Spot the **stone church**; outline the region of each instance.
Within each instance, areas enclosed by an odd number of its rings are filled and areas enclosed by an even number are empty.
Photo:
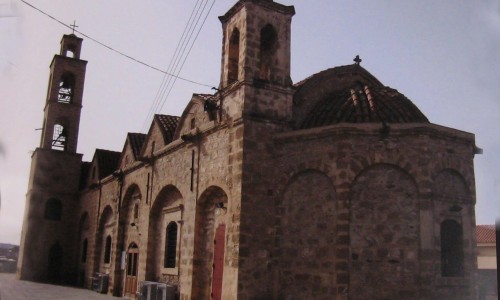
[[[80,59],[82,39],[72,34],[63,36],[60,53],[52,59],[40,146],[33,153],[22,235],[18,274],[20,279],[90,287],[95,274],[106,274],[108,281],[107,294],[134,297],[141,281],[164,282],[176,287],[182,299],[476,299],[475,222],[475,189],[473,159],[477,151],[473,134],[433,124],[404,94],[383,84],[356,60],[354,64],[327,69],[294,84],[290,77],[290,53],[291,23],[295,8],[267,0],[240,0],[221,18],[223,37],[220,84],[215,94],[194,94],[181,116],[155,115],[147,134],[129,132],[121,152],[97,149],[91,162],[84,162],[77,150],[79,123],[87,61]]]

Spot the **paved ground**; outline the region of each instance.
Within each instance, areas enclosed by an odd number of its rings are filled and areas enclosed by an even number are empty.
[[[44,284],[18,280],[15,278],[15,274],[4,273],[0,273],[0,300],[68,300],[66,299],[74,300],[103,300],[107,299],[109,300],[128,299],[126,298],[121,298],[104,295],[88,290],[70,287],[66,287],[47,284]]]

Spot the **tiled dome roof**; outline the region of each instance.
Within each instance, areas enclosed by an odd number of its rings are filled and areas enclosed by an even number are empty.
[[[428,123],[429,121],[421,111],[407,98],[396,90],[382,85],[379,81],[359,65],[350,65],[327,70],[312,76],[296,85],[297,91],[294,99],[297,106],[304,106],[301,118],[298,112],[299,117],[296,124],[301,129],[325,126],[341,123]]]

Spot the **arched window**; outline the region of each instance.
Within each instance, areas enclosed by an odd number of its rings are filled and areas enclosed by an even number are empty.
[[[62,76],[60,82],[59,80],[58,95],[57,101],[61,103],[70,103],[72,99],[75,80],[73,75],[68,73]]]
[[[441,237],[441,271],[443,277],[459,277],[464,275],[463,258],[463,236],[461,224],[453,220],[446,220],[441,223],[440,233]]]
[[[106,238],[105,246],[104,257],[104,262],[105,264],[109,264],[111,260],[111,244],[112,240],[110,235],[109,234]]]
[[[81,260],[82,263],[85,263],[87,258],[87,252],[88,244],[88,240],[86,239],[84,239],[82,247]]]
[[[63,125],[59,124],[55,124],[54,126],[52,144],[52,149],[55,150],[65,151],[66,150],[67,140],[67,131],[65,127]]]
[[[260,79],[269,80],[271,79],[271,74],[274,55],[277,47],[277,34],[274,28],[269,24],[262,28],[260,35],[260,75]]]
[[[240,34],[239,29],[235,28],[232,33],[231,37],[229,41],[228,62],[228,83],[234,82],[238,80],[239,66],[239,56],[240,48],[239,50],[240,38]]]
[[[62,204],[60,200],[54,198],[50,198],[46,203],[45,206],[45,210],[44,215],[45,219],[50,220],[58,221],[61,220],[62,210]]]
[[[74,45],[68,45],[68,47],[67,47],[65,55],[66,57],[75,58],[75,56],[76,50],[75,52],[76,46]]]
[[[164,267],[167,268],[175,268],[176,262],[177,239],[177,227],[178,229],[176,222],[170,222],[167,227],[166,229],[165,246]]]

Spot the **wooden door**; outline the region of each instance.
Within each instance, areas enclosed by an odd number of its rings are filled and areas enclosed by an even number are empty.
[[[135,299],[135,295],[137,290],[137,278],[138,266],[139,250],[136,244],[132,244],[129,248],[127,252],[126,276],[125,281],[125,297],[130,297]]]
[[[212,291],[211,295],[213,300],[221,300],[222,290],[223,275],[224,261],[225,239],[225,224],[220,224],[217,228],[215,233],[214,244],[213,274],[212,279],[213,277],[212,286]]]

